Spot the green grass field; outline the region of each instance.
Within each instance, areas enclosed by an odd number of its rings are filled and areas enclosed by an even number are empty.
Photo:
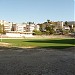
[[[41,48],[50,48],[61,49],[75,46],[75,39],[3,39],[2,43],[3,42],[12,44],[11,47],[28,47]]]

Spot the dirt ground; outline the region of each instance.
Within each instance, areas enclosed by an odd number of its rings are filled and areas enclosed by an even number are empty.
[[[0,75],[75,75],[75,47],[64,49],[53,49],[47,48],[49,49],[42,48],[30,49],[16,48],[0,47]]]

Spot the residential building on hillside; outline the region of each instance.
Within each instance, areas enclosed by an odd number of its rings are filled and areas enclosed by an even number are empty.
[[[26,24],[21,23],[17,23],[16,26],[16,31],[19,32],[25,32],[26,30]]]
[[[46,27],[49,26],[53,26],[53,28],[55,31],[59,29],[62,29],[64,24],[63,21],[53,22],[55,21],[48,21],[41,24],[37,24],[41,27],[40,28],[41,31],[46,31]]]
[[[20,32],[33,32],[34,29],[39,30],[39,25],[35,24],[34,23],[34,22],[21,23],[17,23],[9,22],[2,20],[0,20],[0,24],[3,25],[3,28],[5,32],[9,32],[13,31]]]
[[[35,30],[39,31],[40,27],[37,23],[35,26]]]
[[[12,27],[12,22],[8,22],[3,20],[0,20],[0,24],[3,25],[3,29],[6,33],[7,32],[11,31]]]
[[[12,21],[12,27],[11,31],[16,31],[16,23],[13,23]]]
[[[72,30],[72,28],[75,32],[75,22],[71,21],[72,22],[67,22],[67,20],[65,25],[65,22],[61,21],[58,21],[56,22],[48,20],[48,21],[40,24],[36,24],[33,22],[22,23],[18,23],[8,22],[4,20],[0,20],[0,26],[3,28],[0,28],[0,30],[7,32],[33,32],[33,30],[37,30],[40,31],[38,30],[42,31],[46,31],[46,27],[49,26],[53,26],[54,31],[56,31],[60,30],[58,31],[63,30]]]
[[[33,31],[35,28],[35,24],[31,23],[29,23],[31,24],[27,23],[26,28],[26,32],[33,32]]]
[[[64,23],[63,21],[58,21],[57,23],[58,27],[59,25],[62,30]]]
[[[39,25],[32,23],[28,24],[30,23],[17,23],[16,26],[16,31],[23,32],[33,32],[34,29],[39,30]]]
[[[12,22],[8,22],[4,21],[4,31],[7,32],[11,31],[12,27]]]

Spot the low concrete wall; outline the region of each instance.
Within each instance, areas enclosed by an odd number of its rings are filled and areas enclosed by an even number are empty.
[[[24,34],[20,33],[22,34],[18,33],[6,33],[6,36],[11,37],[32,37],[34,36],[30,33],[22,33]]]

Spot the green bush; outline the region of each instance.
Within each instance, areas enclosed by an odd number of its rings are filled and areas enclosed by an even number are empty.
[[[33,30],[34,34],[33,32],[33,35],[42,35],[42,32],[37,30]]]
[[[47,35],[54,34],[54,31],[53,26],[47,26],[46,29],[46,33]]]
[[[65,35],[69,34],[69,30],[63,30],[63,34]]]

